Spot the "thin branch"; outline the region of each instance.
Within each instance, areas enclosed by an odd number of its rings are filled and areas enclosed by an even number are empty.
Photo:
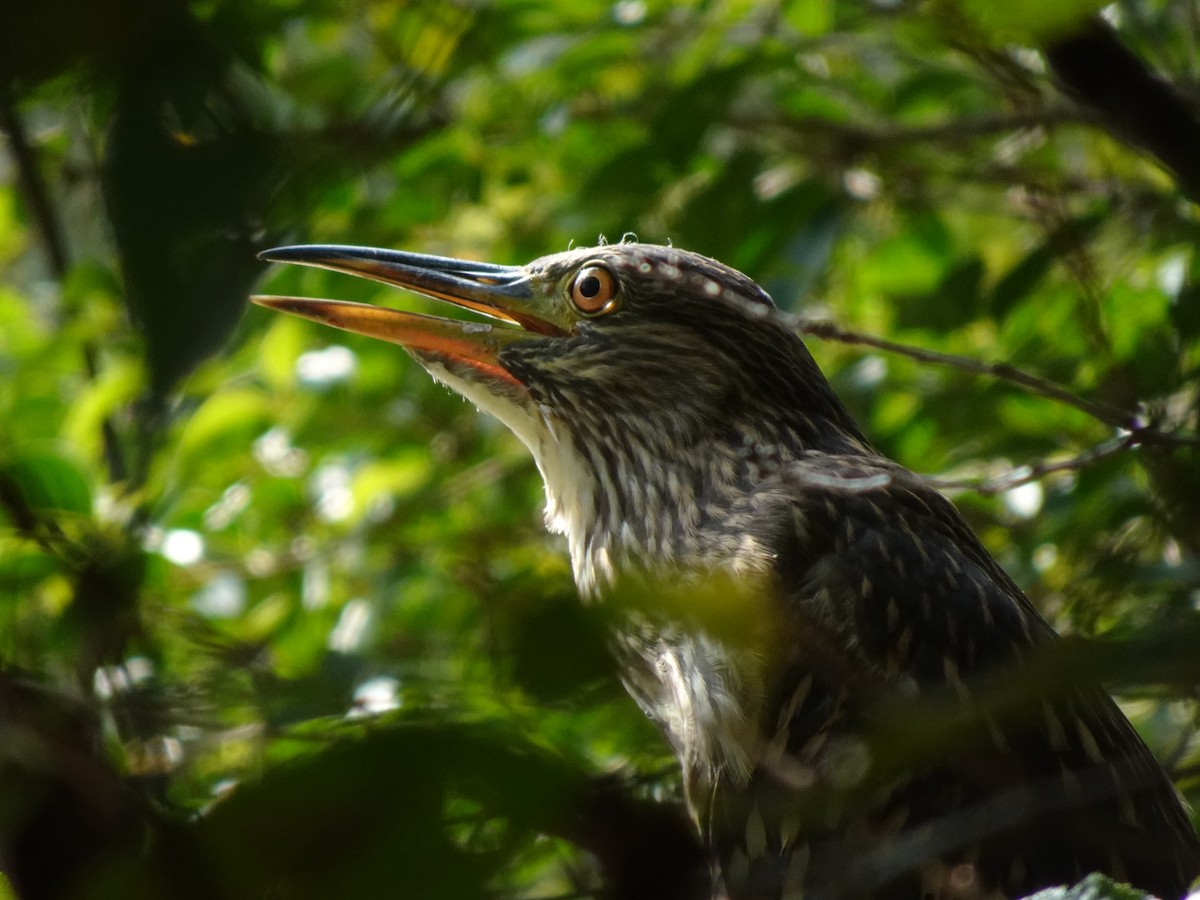
[[[1126,432],[1068,458],[1054,461],[1046,460],[1013,468],[1004,474],[980,478],[959,478],[932,476],[925,476],[924,480],[933,487],[943,490],[968,490],[987,495],[1003,493],[1025,484],[1039,480],[1052,473],[1068,471],[1077,471],[1094,462],[1111,457],[1134,447],[1141,443],[1138,432]]]
[[[16,167],[19,187],[40,239],[51,273],[60,284],[64,283],[70,268],[70,261],[63,230],[45,182],[41,176],[33,146],[29,139],[8,87],[0,84],[0,129],[7,135],[10,151]],[[105,417],[101,423],[102,440],[110,479],[114,484],[125,481],[128,473],[116,428],[110,418]],[[85,341],[82,348],[85,370],[89,379],[94,381],[98,375],[98,349],[92,341]]]
[[[756,302],[740,301],[739,305],[750,317],[770,320],[782,327],[798,333],[848,344],[867,346],[928,363],[941,365],[1018,384],[1029,392],[1077,409],[1102,423],[1134,437],[1137,444],[1162,444],[1179,447],[1200,447],[1200,435],[1167,432],[1145,418],[1142,412],[1126,410],[1105,403],[1086,400],[1062,385],[1026,372],[1006,363],[989,363],[970,357],[936,351],[904,344],[864,333],[847,330],[827,320],[811,319]]]
[[[69,268],[69,264],[63,232],[44,182],[40,177],[34,152],[7,86],[0,85],[0,128],[7,134],[11,153],[16,166],[19,185],[47,258],[51,272],[58,281],[64,281]]]
[[[923,362],[941,365],[1018,384],[1033,393],[1075,408],[1112,427],[1141,433],[1147,429],[1138,414],[1103,403],[1086,400],[1059,384],[1023,371],[1005,363],[988,363],[974,358],[910,346],[864,333],[845,330],[826,320],[811,320],[796,316],[792,326],[799,332],[828,340],[871,347],[911,358]]]
[[[765,127],[778,127],[801,136],[810,147],[814,133],[826,135],[840,141],[863,149],[907,143],[936,142],[955,144],[974,139],[1008,132],[1090,121],[1085,112],[1076,107],[1057,106],[1035,110],[962,117],[926,126],[901,126],[892,124],[872,125],[850,122],[840,122],[825,118],[812,116],[799,119],[734,114],[728,124],[760,135]]]

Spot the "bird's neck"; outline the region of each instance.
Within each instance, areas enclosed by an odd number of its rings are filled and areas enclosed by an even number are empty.
[[[815,448],[797,432],[782,432],[763,439],[708,437],[682,447],[671,435],[645,436],[635,444],[618,428],[609,434],[582,441],[576,435],[558,434],[533,450],[547,490],[546,522],[549,530],[567,536],[576,581],[584,597],[596,597],[618,577],[633,571],[657,576],[677,571],[714,570],[751,571],[768,566],[770,550],[761,538],[766,473]],[[855,448],[830,447],[833,453]]]

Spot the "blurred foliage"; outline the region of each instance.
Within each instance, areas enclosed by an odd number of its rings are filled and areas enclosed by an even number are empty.
[[[658,736],[623,694],[603,647],[601,614],[577,604],[562,546],[541,529],[538,476],[515,439],[430,381],[397,349],[245,307],[251,289],[390,303],[379,287],[313,270],[264,271],[254,252],[285,240],[374,244],[509,262],[628,233],[710,254],[755,276],[786,309],[848,330],[1029,371],[1117,414],[1104,419],[1014,383],[849,342],[809,340],[819,361],[881,449],[916,470],[959,479],[959,503],[988,546],[1062,632],[1105,639],[1094,660],[1193,802],[1200,799],[1194,638],[1200,625],[1200,473],[1194,443],[1200,343],[1200,218],[1175,184],[1199,183],[1130,120],[1112,122],[1077,67],[1069,97],[1057,88],[1045,61],[1099,4],[981,4],[790,0],[786,2],[324,2],[320,0],[54,0],[8,8],[0,38],[0,769],[2,865],[22,897],[592,896],[688,897],[696,849],[679,836],[675,767]],[[1199,12],[1194,0],[1129,0],[1109,8],[1121,46],[1194,99]]]
[[[1091,875],[1076,885],[1070,887],[1052,888],[1033,895],[1036,900],[1136,900],[1140,894],[1101,875]]]

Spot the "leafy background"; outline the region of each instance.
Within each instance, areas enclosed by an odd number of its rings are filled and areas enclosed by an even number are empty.
[[[918,471],[941,476],[987,545],[1064,634],[1069,663],[1109,685],[1189,797],[1200,800],[1196,641],[1200,634],[1200,480],[1194,435],[1200,346],[1197,4],[1192,0],[1138,0],[1058,4],[813,0],[786,2],[324,2],[320,0],[54,0],[7,9],[0,39],[0,752],[2,866],[20,897],[193,896],[690,897],[698,852],[681,823],[673,764],[657,734],[624,696],[603,648],[601,614],[577,604],[561,544],[541,529],[539,480],[523,449],[500,427],[436,386],[397,349],[247,307],[252,290],[407,304],[373,285],[312,270],[267,271],[256,250],[295,241],[373,244],[510,263],[628,233],[701,251],[751,273],[811,334],[808,345],[881,450]]]

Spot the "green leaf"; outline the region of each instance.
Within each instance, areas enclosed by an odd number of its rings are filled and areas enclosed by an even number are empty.
[[[266,422],[270,421],[272,408],[270,397],[261,391],[249,388],[241,388],[217,393],[204,402],[188,421],[180,441],[180,452],[189,456],[195,456],[211,450],[212,445],[224,440],[241,439],[241,446],[248,447],[248,436],[263,428]]]
[[[832,0],[792,0],[784,6],[784,15],[787,21],[804,37],[815,37],[826,33],[833,23],[834,7]]]
[[[35,512],[65,512],[89,515],[92,510],[92,495],[88,478],[81,468],[66,456],[48,451],[36,451],[20,455],[0,464],[0,484],[12,491],[26,508]]]
[[[897,323],[903,328],[923,328],[938,331],[948,331],[966,324],[974,319],[981,304],[981,286],[984,274],[983,261],[977,257],[972,257],[955,264],[944,276],[934,291],[924,294],[897,298]]]
[[[1053,888],[1030,895],[1026,900],[1145,900],[1146,894],[1098,873],[1093,873],[1074,885]]]
[[[1103,0],[1063,0],[1053,3],[1046,3],[1041,0],[1009,0],[1000,4],[989,0],[957,0],[963,9],[994,39],[1002,41],[1046,41],[1064,36],[1107,5]]]
[[[1081,251],[1106,219],[1108,210],[1102,208],[1064,223],[1053,231],[1046,239],[1031,250],[998,279],[990,294],[987,304],[995,318],[1002,321],[1015,306],[1034,292],[1055,264],[1061,263],[1065,255]]]
[[[1183,339],[1191,341],[1200,336],[1200,283],[1185,285],[1174,302],[1170,304],[1169,311],[1170,320]]]
[[[62,571],[62,562],[57,556],[43,552],[31,552],[10,555],[0,559],[0,594],[7,596],[19,596],[51,575]]]

